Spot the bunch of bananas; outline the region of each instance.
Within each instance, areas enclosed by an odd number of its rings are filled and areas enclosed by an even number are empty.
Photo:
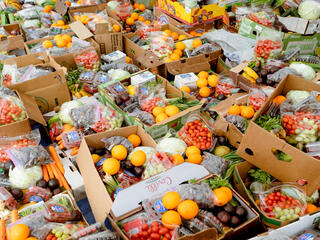
[[[21,5],[18,0],[6,0],[6,4],[9,6],[13,6],[11,7],[18,9],[16,10],[21,10],[22,9]]]
[[[243,70],[242,76],[249,80],[250,82],[255,83],[259,76],[258,75],[253,69],[249,67],[245,67]]]
[[[81,84],[76,83],[78,84],[74,84],[70,86],[69,87],[69,88],[73,96],[74,96],[78,99],[85,96],[88,96],[89,97],[93,95],[85,91],[81,85]]]

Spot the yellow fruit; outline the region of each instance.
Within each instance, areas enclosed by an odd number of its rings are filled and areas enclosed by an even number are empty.
[[[195,164],[200,164],[202,161],[202,156],[200,154],[192,153],[194,154],[190,154],[188,157],[187,162]]]
[[[217,75],[210,75],[208,78],[208,82],[210,87],[214,87],[218,85],[219,81],[219,79]]]
[[[52,8],[50,5],[46,5],[43,11],[43,12],[47,13],[51,12]]]
[[[10,237],[7,239],[14,240],[24,240],[28,238],[30,233],[30,230],[28,226],[24,224],[16,224],[10,229],[9,234]]]
[[[170,191],[165,194],[164,194],[162,198],[162,202],[164,207],[169,210],[174,209],[178,206],[181,201],[181,197],[178,192],[172,191]]]
[[[204,71],[200,71],[197,76],[200,78],[205,78],[206,80],[209,76],[208,72]]]
[[[201,97],[209,97],[211,92],[209,88],[207,87],[202,87],[201,89],[200,87],[199,94]]]
[[[138,151],[134,151],[131,156],[131,163],[135,166],[141,166],[145,163],[146,159],[146,155],[143,151],[139,150]]]
[[[145,22],[145,20],[144,16],[139,16],[138,21]]]
[[[169,210],[163,214],[161,218],[162,222],[162,224],[166,227],[170,229],[174,229],[176,226],[180,226],[181,224],[181,217],[179,213],[173,210]]]
[[[156,123],[158,123],[162,121],[163,121],[169,117],[164,113],[160,113],[156,118]]]
[[[93,161],[95,164],[99,161],[101,157],[100,156],[96,154],[92,154],[91,156],[93,160]]]
[[[89,17],[87,15],[83,15],[80,17],[80,21],[84,24],[87,24],[89,21]]]
[[[131,18],[135,20],[138,20],[139,16],[139,14],[135,12],[134,11],[131,15]]]
[[[25,240],[39,240],[37,238],[33,237],[29,237]]]
[[[42,46],[48,49],[53,47],[53,43],[49,40],[45,40],[42,44]]]
[[[61,38],[62,39],[58,39],[56,43],[56,45],[60,48],[66,47],[68,43],[67,41]]]
[[[126,63],[130,64],[131,62],[131,58],[127,56],[126,57]]]
[[[178,165],[184,162],[184,158],[179,154],[175,154],[171,156],[173,157],[173,163],[176,165]]]
[[[204,78],[199,78],[196,83],[196,84],[198,88],[207,87],[208,83],[208,81]]]
[[[183,86],[179,89],[185,92],[190,93],[191,91],[191,89],[187,86]]]
[[[129,96],[130,95],[136,96],[135,95],[135,87],[133,85],[129,85],[127,89],[128,89]]]
[[[117,159],[111,158],[106,159],[103,163],[103,170],[104,172],[109,174],[112,175],[117,174],[120,169],[120,163]]]
[[[174,41],[178,40],[179,36],[180,35],[176,32],[173,32],[172,31],[171,36],[174,40]]]
[[[175,48],[180,50],[183,51],[186,47],[185,43],[181,42],[177,42],[175,45]]]
[[[194,154],[201,154],[201,152],[199,148],[195,146],[191,146],[187,147],[187,148],[185,152],[186,156],[189,157],[189,155]]]
[[[139,4],[139,10],[143,12],[144,11],[146,10],[146,6],[143,4]]]
[[[117,145],[113,147],[111,151],[112,157],[119,160],[123,160],[126,159],[127,155],[127,149],[122,145]]]
[[[63,20],[58,20],[56,23],[57,26],[64,26],[65,24]]]
[[[155,117],[156,117],[160,114],[165,112],[165,110],[161,107],[158,106],[154,108],[152,112],[154,116]]]
[[[183,54],[181,50],[180,49],[176,49],[172,52],[176,54],[177,54],[181,57]]]
[[[67,43],[67,46],[66,46],[68,49],[72,47],[72,42]]]
[[[197,216],[199,209],[198,205],[195,201],[189,200],[183,200],[178,206],[177,210],[179,214],[180,214],[182,218],[188,220],[193,218]]]
[[[178,39],[179,40],[181,41],[187,38],[187,36],[183,34],[179,36]]]
[[[133,18],[130,17],[126,19],[126,24],[131,25],[133,25],[135,21]]]
[[[170,117],[174,115],[179,113],[179,108],[177,106],[173,105],[169,105],[165,107],[164,110],[166,114]]]
[[[174,61],[170,58],[168,58],[163,61],[166,63]]]
[[[173,53],[170,55],[170,59],[173,61],[176,61],[180,59],[180,55],[177,54],[177,53]]]
[[[202,45],[202,41],[199,39],[195,39],[194,41],[193,39],[192,46],[195,48],[200,47]]]
[[[166,31],[165,29],[162,33],[162,35],[167,37],[171,37],[171,32],[168,28]]]
[[[133,144],[133,147],[138,147],[141,143],[141,138],[137,135],[135,134],[131,134],[127,139]]]
[[[62,37],[63,41],[64,40],[68,43],[72,42],[72,37],[70,35],[66,34],[65,33]]]
[[[59,35],[54,36],[54,41],[56,42],[61,39],[62,39],[62,35],[61,34],[57,34]]]

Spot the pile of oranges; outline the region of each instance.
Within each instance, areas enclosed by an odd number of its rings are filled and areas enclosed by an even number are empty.
[[[174,41],[178,40],[181,41],[187,38],[187,36],[183,34],[180,35],[176,32],[172,32],[171,30],[167,29],[168,30],[164,30],[162,33],[162,35],[166,37],[170,37],[173,38]]]
[[[187,147],[187,148],[185,152],[187,158],[187,162],[195,164],[200,164],[202,162],[202,158],[200,149],[198,147],[194,146],[191,146]]]
[[[240,115],[244,118],[250,119],[255,115],[255,111],[254,111],[253,107],[249,106],[243,106],[245,105],[240,106],[236,104],[230,107],[229,106],[228,113],[230,115]]]
[[[177,106],[173,105],[168,105],[164,108],[159,106],[153,108],[152,113],[153,115],[156,119],[156,123],[160,122],[170,117],[179,113],[179,108]]]
[[[126,24],[128,24],[130,26],[134,25],[136,21],[144,22],[147,26],[151,26],[151,22],[150,21],[145,19],[144,16],[139,16],[139,13],[135,11],[135,12],[132,13],[131,16],[126,19]],[[145,5],[136,3],[132,6],[137,10],[142,12],[146,9]]]
[[[51,27],[58,27],[64,29],[62,30],[69,29],[69,25],[66,25],[64,21],[62,20],[58,20],[57,22],[52,24]]]
[[[170,62],[180,60],[180,59],[183,55],[184,50],[186,49],[186,45],[185,43],[181,41],[182,42],[176,42],[175,44],[175,48],[171,55],[164,61],[166,62]],[[194,39],[192,42],[192,45],[193,49],[200,47],[203,43],[202,44],[202,40],[198,39]],[[178,40],[182,39],[181,40],[185,39],[187,37],[184,35],[180,35],[179,37],[178,35]],[[166,31],[172,31],[168,30],[166,30],[162,33],[165,34],[167,34]],[[171,33],[171,37],[175,39],[172,35],[172,33]],[[180,39],[179,38],[180,36]]]
[[[62,48],[66,47],[68,50],[72,45],[72,37],[70,35],[66,34],[62,35],[58,34],[53,39],[57,47]],[[43,47],[47,49],[52,48],[53,46],[53,42],[50,40],[45,40],[42,44]]]
[[[199,88],[199,95],[202,97],[209,97],[211,93],[211,91],[210,87],[213,88],[217,86],[219,82],[219,79],[217,75],[215,74],[209,75],[209,73],[205,71],[202,71],[198,73],[198,79],[196,83],[198,88]]]
[[[193,30],[194,31],[190,31],[189,34],[193,35],[191,36],[195,36],[199,37],[206,33],[205,31],[201,32],[202,33],[198,32],[197,32]]]

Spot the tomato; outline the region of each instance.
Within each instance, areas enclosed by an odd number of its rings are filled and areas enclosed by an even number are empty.
[[[139,240],[140,239],[139,234],[134,234],[131,236],[131,240]]]
[[[156,240],[160,240],[160,235],[157,233],[152,233],[150,236],[151,239]]]
[[[294,198],[290,196],[288,198],[289,202],[290,201],[294,200]]]
[[[155,226],[151,227],[151,232],[154,233],[158,233],[159,231],[159,227],[158,226]]]
[[[268,206],[272,205],[273,201],[272,200],[268,200],[267,203],[267,205],[270,205]]]
[[[156,221],[155,221],[151,223],[150,227],[159,227],[159,223]],[[161,156],[160,152],[159,155]]]
[[[274,195],[272,195],[268,198],[271,200],[274,200]]]
[[[171,237],[170,233],[167,233],[163,236],[169,239],[171,239]]]
[[[140,237],[147,238],[149,235],[150,234],[146,231],[142,231],[141,233],[140,231]]]
[[[144,231],[147,231],[149,229],[149,225],[148,224],[144,224],[141,229]]]
[[[159,231],[160,236],[161,235],[164,235],[170,231],[166,228],[162,227]]]

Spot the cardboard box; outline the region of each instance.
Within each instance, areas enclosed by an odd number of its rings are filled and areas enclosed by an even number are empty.
[[[23,102],[24,107],[27,114],[27,118],[23,120],[8,124],[1,126],[0,127],[0,136],[5,136],[12,137],[26,134],[30,132],[31,130],[31,126],[30,121],[33,120],[45,126],[46,126],[46,123],[42,116],[42,115],[33,97],[27,95],[16,91],[16,93],[21,101]]]
[[[70,24],[69,25],[72,30],[75,33],[67,33],[70,35],[74,35],[74,34],[79,38],[88,41],[92,47],[96,50],[99,56],[100,56],[100,47],[98,43],[93,39],[93,35],[81,22],[77,21]],[[76,64],[74,60],[73,53],[66,53],[65,55],[55,56],[53,56],[54,60],[59,64],[62,66],[66,67],[67,69],[76,68]],[[55,37],[54,36],[48,37],[29,41],[25,42],[25,48],[28,55],[32,54],[28,45],[35,44],[45,41],[43,40],[51,40]]]
[[[10,37],[9,38],[11,38],[11,40],[16,41],[24,40],[23,32],[21,28],[19,23],[11,23],[13,24],[4,25],[3,27],[6,32],[10,35],[12,36]],[[18,35],[11,35],[12,30],[13,31],[17,31]],[[7,40],[7,37],[5,37],[6,38]]]
[[[298,47],[300,48],[300,53],[306,55],[317,55],[316,50],[320,48],[320,33],[312,34],[314,35],[304,36],[305,35],[290,33],[292,34],[286,33],[288,34],[285,34],[282,40],[283,46],[283,50],[286,51]]]
[[[25,55],[27,54],[25,49],[24,40],[22,39],[19,40],[15,39],[9,38],[3,41],[0,41],[0,51],[4,51],[8,53],[8,55],[13,55],[20,56]]]
[[[182,3],[169,0],[157,0],[157,7],[162,11],[180,21],[190,25],[194,25],[205,22],[210,22],[222,18],[225,12],[225,1],[218,1],[211,4],[205,5],[201,7],[191,8],[191,9],[186,6]]]
[[[115,110],[121,114],[124,118],[125,123],[129,126],[138,125],[145,128],[146,132],[151,135],[155,140],[165,135],[170,128],[178,129],[181,128],[190,113],[195,111],[199,111],[201,107],[201,102],[200,104],[180,112],[177,114],[151,126],[143,124],[139,119],[130,116],[114,103],[113,99],[110,95],[105,92],[103,88],[105,84],[103,84],[98,87],[99,91],[99,99],[103,104],[107,104],[112,106]],[[181,91],[174,87],[165,79],[157,74],[156,78],[162,80],[162,84],[166,89],[166,94],[167,98],[172,98],[181,97],[182,95]],[[188,94],[189,93],[184,93],[184,97],[190,100],[194,100],[196,98]]]
[[[301,34],[308,35],[318,33],[320,33],[320,20],[307,20],[302,18],[296,17],[286,17],[276,16],[278,22],[284,26],[288,32],[293,32]]]
[[[122,51],[123,49],[122,26],[117,20],[111,17],[107,17],[107,21],[113,25],[119,25],[121,29],[121,32],[111,33],[108,32],[109,24],[105,23],[101,23],[95,24],[95,29],[94,38],[96,42],[100,45],[100,48],[101,54],[107,54],[115,51],[118,50]],[[71,21],[75,21],[73,17],[75,13],[97,13],[107,9],[107,6],[104,4],[96,4],[98,5],[84,6],[76,7],[72,8],[69,10],[69,14]]]
[[[258,126],[258,125],[253,122],[260,116],[268,110],[274,98],[279,95],[286,95],[291,90],[320,91],[320,85],[312,82],[289,74],[285,79],[283,79],[264,105],[262,107],[250,122],[245,134],[237,151],[237,154],[252,164],[260,168],[273,176],[283,182],[295,182],[302,179],[307,181],[306,188],[308,196],[312,195],[314,191],[318,189],[319,185],[320,177],[319,173],[320,169],[320,164],[319,160],[314,158],[294,147]],[[284,152],[292,157],[292,161],[288,162],[279,160],[272,152],[273,148]]]
[[[49,55],[49,57],[44,51],[39,53],[31,54],[30,55],[7,59],[2,61],[3,64],[16,64],[18,68],[30,65],[41,66],[49,66],[55,69],[55,72],[50,73],[46,75],[42,76],[20,83],[13,85],[8,88],[13,89],[26,94],[34,97],[42,113],[46,113],[52,111],[57,106],[59,106],[63,103],[71,100],[71,98],[68,87],[65,77],[66,69],[62,67]]]

